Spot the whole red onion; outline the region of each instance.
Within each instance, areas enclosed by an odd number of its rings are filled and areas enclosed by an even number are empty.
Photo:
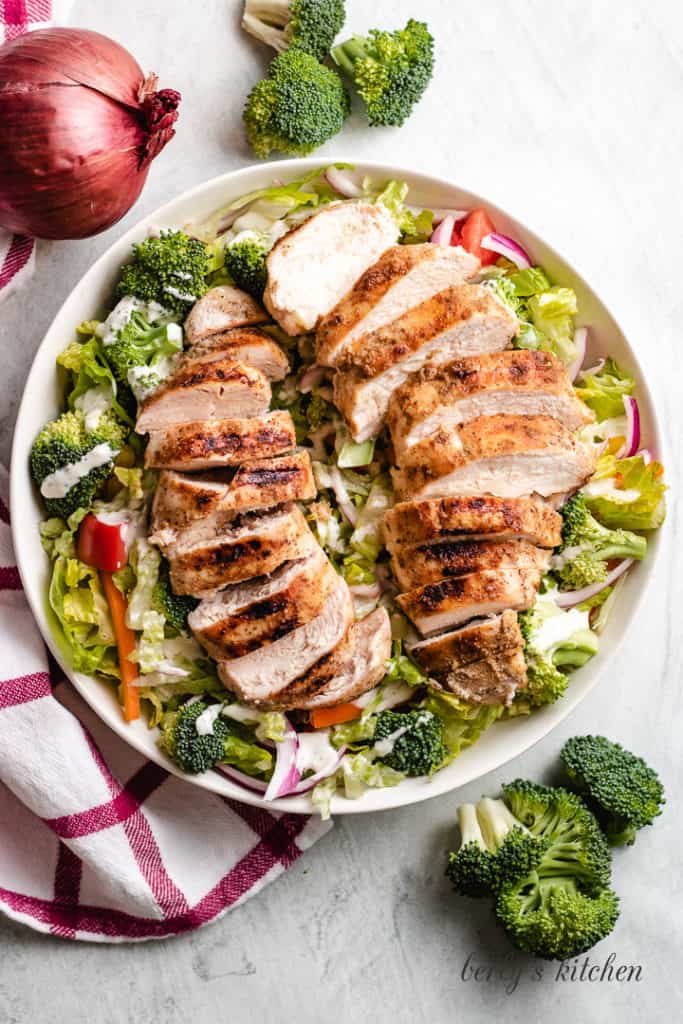
[[[114,224],[127,212],[142,191],[151,161],[172,137],[181,94],[171,89],[156,91],[156,75],[145,76],[134,58],[119,44],[99,33],[78,29],[55,28],[30,32],[0,47],[0,227],[42,238],[64,239],[88,237]]]

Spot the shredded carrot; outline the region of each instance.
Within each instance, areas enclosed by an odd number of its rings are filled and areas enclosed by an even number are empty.
[[[121,692],[125,720],[130,721],[140,718],[139,690],[132,684],[138,674],[136,664],[128,659],[134,650],[136,642],[135,634],[127,625],[125,619],[127,607],[126,599],[116,586],[111,573],[100,571],[100,579],[109,607],[117,646],[121,679]]]
[[[347,703],[332,707],[316,709],[311,712],[310,721],[313,727],[317,729],[347,722],[359,717],[363,709],[352,703]]]

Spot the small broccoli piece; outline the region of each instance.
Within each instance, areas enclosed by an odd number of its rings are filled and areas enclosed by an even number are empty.
[[[176,711],[168,712],[163,718],[160,725],[162,736],[160,742],[161,746],[183,771],[192,774],[199,774],[212,768],[223,758],[225,744],[230,735],[230,726],[220,717],[213,722],[212,731],[205,735],[201,735],[197,732],[196,721],[210,706],[202,700],[185,704]]]
[[[644,760],[604,737],[590,735],[571,738],[562,749],[560,757],[573,786],[588,799],[611,845],[632,845],[639,829],[652,823],[661,812],[665,800],[663,787],[656,772]]]
[[[292,48],[304,51],[320,61],[326,57],[336,36],[343,26],[345,18],[344,0],[246,0],[242,26],[248,33],[279,52]]]
[[[563,519],[562,544],[551,571],[562,590],[576,590],[603,580],[607,577],[609,560],[629,558],[642,559],[646,554],[647,542],[644,537],[623,529],[612,530],[603,526],[593,517],[588,509],[585,498],[581,493],[577,493],[566,502],[561,511]]]
[[[443,728],[441,720],[430,711],[418,710],[405,713],[386,710],[378,714],[374,737],[374,750],[379,755],[378,759],[393,769],[414,777],[428,774],[439,766],[447,754],[443,739]]]
[[[267,283],[266,257],[270,248],[257,238],[245,238],[235,242],[227,247],[225,251],[225,266],[237,287],[242,289],[261,302]]]
[[[184,316],[197,299],[207,291],[206,275],[208,271],[210,255],[207,246],[201,241],[191,237],[181,231],[164,231],[157,237],[150,237],[133,246],[133,260],[123,268],[118,288],[118,296],[134,296],[145,301],[155,301],[167,309]]]
[[[527,668],[527,686],[520,694],[520,702],[527,703],[533,708],[554,702],[562,696],[568,686],[568,677],[566,673],[585,664],[598,651],[598,638],[588,625],[588,613],[576,611],[567,612],[560,609],[549,595],[541,595],[532,608],[518,614],[518,623],[525,642],[524,652]],[[573,627],[571,633],[560,640],[547,645],[543,638],[543,625],[549,618],[568,615],[572,617],[565,620]]]
[[[462,840],[459,851],[450,853],[446,874],[460,894],[473,897],[481,897],[497,891],[503,886],[529,874],[539,864],[549,845],[547,840],[533,836],[511,813],[503,801],[484,798],[475,806],[469,803],[457,808]]]
[[[403,29],[392,32],[372,30],[367,37],[355,36],[332,50],[332,58],[349,76],[366,105],[369,123],[374,126],[401,126],[423,94],[432,77],[434,62],[434,41],[425,23],[410,19]]]
[[[86,429],[83,415],[81,411],[68,412],[46,425],[33,443],[30,455],[30,467],[33,478],[41,489],[48,515],[66,519],[78,509],[90,507],[98,488],[113,470],[113,457],[125,444],[129,429],[117,419],[110,409],[101,414],[96,428],[90,431]],[[108,445],[113,455],[103,463],[92,468],[72,485],[64,497],[51,497],[45,480],[57,471],[77,463],[93,449],[101,445]]]
[[[338,75],[301,50],[287,50],[272,61],[268,76],[253,88],[246,101],[243,117],[248,139],[257,157],[266,158],[273,149],[296,156],[307,155],[340,131],[350,111],[349,97]]]
[[[188,630],[187,617],[197,606],[199,601],[189,595],[181,595],[175,594],[170,585],[168,562],[164,560],[159,572],[159,576],[152,593],[152,605],[154,609],[164,616],[169,627],[177,633],[186,633]]]
[[[496,902],[496,915],[514,944],[523,950],[548,959],[568,959],[586,951],[611,932],[618,915],[618,899],[609,887],[611,864],[609,848],[596,819],[577,796],[563,789],[544,787],[521,779],[503,787],[503,799],[515,818],[524,824],[530,833],[546,841],[546,851],[536,866],[527,875],[501,885]]]
[[[157,388],[173,369],[176,354],[182,350],[182,331],[176,323],[169,323],[165,314],[160,314],[158,319],[150,316],[149,312],[134,310],[114,341],[104,346],[104,355],[111,368],[122,396],[127,406],[131,406],[132,396],[140,401]]]

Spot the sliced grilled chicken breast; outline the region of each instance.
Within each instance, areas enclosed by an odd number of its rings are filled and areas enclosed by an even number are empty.
[[[506,499],[490,495],[454,496],[398,503],[386,512],[384,518],[384,535],[387,546],[393,554],[402,546],[407,547],[427,541],[455,539],[459,537],[505,540],[523,539],[541,547],[554,548],[561,543],[562,517],[539,498],[525,497]]]
[[[460,247],[441,246],[427,243],[419,245],[392,246],[357,280],[351,289],[321,321],[317,330],[317,361],[324,365],[335,366],[343,352],[368,334],[390,324],[413,307],[419,305],[435,294],[472,276],[479,268],[479,260]]]
[[[391,653],[391,628],[388,614],[385,609],[380,607],[361,620],[352,624],[339,644],[303,675],[286,686],[268,706],[274,709],[283,710],[293,709],[308,710],[352,701],[375,687],[384,676]]]
[[[440,292],[388,325],[364,337],[361,350],[351,353],[352,346],[343,354],[339,365],[343,372],[337,374],[334,381],[334,399],[356,441],[364,441],[378,433],[384,421],[392,394],[413,373],[429,362],[440,364],[462,356],[500,350],[506,347],[518,330],[518,320],[489,291],[478,285],[457,285]]]
[[[398,231],[394,218],[383,205],[364,202],[349,202],[326,206],[280,239],[267,256],[268,281],[263,301],[273,317],[288,334],[294,335],[311,331],[349,290],[361,274],[391,245],[397,241]]]
[[[354,618],[353,601],[347,585],[339,576],[338,581],[327,599],[320,615],[268,645],[239,658],[220,662],[218,666],[218,673],[225,686],[245,702],[253,705],[272,704],[291,681],[303,675],[318,661],[335,648],[345,635]]]
[[[518,691],[527,685],[527,668],[523,650],[513,650],[490,655],[481,660],[453,669],[445,675],[439,683],[440,687],[454,694],[469,703],[488,705],[510,705]]]
[[[193,363],[183,366],[145,402],[136,423],[136,431],[142,434],[183,423],[230,418],[245,418],[263,415],[268,409],[271,398],[271,388],[265,376],[258,370],[227,358],[206,362]]]
[[[289,363],[286,355],[282,349],[267,333],[256,328],[245,328],[222,332],[210,336],[195,344],[182,355],[182,366],[186,367],[198,363],[206,363],[226,359],[243,363],[259,371],[270,381],[278,381],[284,379],[289,370]]]
[[[453,670],[498,654],[523,649],[524,642],[515,612],[509,609],[493,617],[473,621],[453,631],[417,642],[410,649],[411,656],[430,677],[440,682]]]
[[[401,590],[414,589],[447,577],[466,575],[475,571],[518,567],[536,569],[542,572],[548,569],[551,552],[534,546],[526,541],[513,540],[503,541],[460,539],[427,542],[410,547],[401,544],[392,557],[391,567]]]
[[[214,522],[227,522],[230,518],[242,513],[270,508],[291,501],[307,501],[316,496],[316,487],[308,450],[301,449],[290,454],[269,459],[249,460],[241,465],[235,472],[229,469],[217,470],[207,474],[187,476],[174,471],[162,471],[159,477],[152,510],[152,542],[169,543],[168,537],[197,521],[213,517]]]
[[[497,415],[480,417],[455,429],[438,430],[428,438],[409,448],[403,459],[403,468],[392,472],[396,492],[402,499],[451,495],[493,494],[507,499],[535,493],[544,496],[576,489],[592,474],[596,461],[594,451],[580,442],[556,420],[546,416],[519,416]]]
[[[291,415],[285,411],[274,411],[261,416],[244,419],[225,419],[187,423],[151,432],[145,454],[145,466],[149,468],[194,471],[237,465],[249,459],[260,457],[266,458],[290,451],[296,447],[296,434]]]
[[[205,600],[189,615],[188,622],[197,640],[216,661],[240,657],[260,647],[273,642],[292,630],[304,625],[322,612],[326,600],[336,584],[338,575],[319,546],[307,557],[286,563],[270,576],[263,576],[232,586]]]
[[[526,350],[509,350],[460,359],[441,366],[428,365],[412,376],[392,394],[387,419],[398,462],[409,448],[443,427],[456,426],[481,416],[501,414],[546,415],[558,420],[571,431],[594,420],[593,412],[575,395],[563,363],[550,353]]]
[[[223,526],[217,534],[208,523],[199,523],[185,531],[171,544],[163,548],[170,564],[170,581],[174,592],[202,597],[230,584],[271,573],[285,561],[302,557],[312,551],[316,543],[298,506],[290,505],[266,514],[252,513]]]
[[[214,334],[235,328],[267,322],[269,318],[262,306],[247,293],[230,285],[221,285],[211,289],[195,303],[185,321],[184,332],[186,342],[191,345],[200,340]]]
[[[522,610],[528,608],[534,601],[541,574],[537,569],[510,568],[498,570],[484,570],[464,576],[443,579],[435,583],[399,595],[396,600],[400,607],[415,625],[422,635],[429,636],[467,621],[471,618],[498,614],[506,609]]]

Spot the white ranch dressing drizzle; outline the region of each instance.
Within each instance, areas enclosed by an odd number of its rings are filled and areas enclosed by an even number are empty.
[[[546,653],[562,644],[578,631],[589,628],[589,612],[573,608],[560,614],[551,616],[544,621],[534,636],[532,646],[542,653]]]
[[[296,757],[296,767],[302,775],[309,771],[315,774],[335,764],[339,758],[339,753],[330,742],[330,729],[326,729],[305,733],[299,733],[298,738],[298,747]]]
[[[218,704],[208,706],[195,720],[195,725],[196,731],[199,736],[213,735],[214,724],[221,713],[222,705]]]
[[[65,465],[46,477],[41,483],[40,490],[43,497],[47,499],[63,499],[75,485],[92,470],[101,467],[109,462],[118,454],[118,450],[114,449],[106,442],[95,446],[86,453],[76,462]]]
[[[74,407],[83,413],[86,431],[92,431],[98,426],[101,416],[112,407],[112,393],[110,385],[98,385],[89,389],[77,397],[74,403]]]
[[[394,749],[396,743],[410,728],[413,724],[417,726],[429,720],[427,715],[423,714],[418,716],[415,720],[408,725],[402,726],[397,729],[386,737],[375,742],[372,748],[372,753],[377,757],[385,758],[391,755]]]

